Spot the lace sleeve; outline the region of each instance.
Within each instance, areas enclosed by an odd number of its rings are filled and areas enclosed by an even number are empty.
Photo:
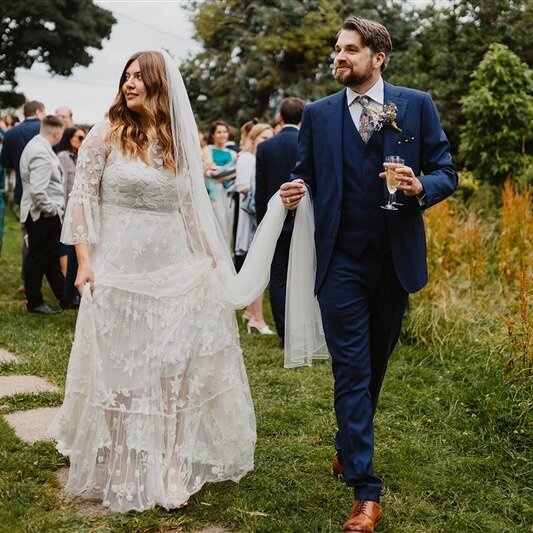
[[[76,244],[80,243],[93,244],[98,241],[100,216],[99,209],[99,200],[100,184],[108,154],[104,140],[109,124],[105,122],[96,125],[90,130],[79,151],[73,187],[70,194],[62,230],[61,241],[66,244]]]

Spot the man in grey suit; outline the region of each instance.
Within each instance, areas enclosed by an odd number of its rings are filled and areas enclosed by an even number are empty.
[[[63,179],[59,159],[52,149],[62,137],[64,128],[61,119],[48,114],[42,121],[40,131],[25,147],[20,160],[20,169],[23,189],[21,203],[20,220],[25,226],[28,233],[28,255],[25,266],[24,280],[28,311],[47,315],[60,313],[62,309],[52,308],[45,302],[41,291],[43,275],[47,278],[49,284],[57,299],[63,304],[63,294],[64,279],[59,267],[59,241],[61,230],[61,222],[64,210]]]

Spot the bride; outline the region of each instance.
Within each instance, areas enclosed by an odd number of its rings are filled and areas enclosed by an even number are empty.
[[[62,242],[75,245],[79,264],[76,286],[83,293],[68,370],[64,403],[49,430],[60,452],[70,457],[70,471],[66,489],[69,494],[100,499],[114,511],[145,510],[157,505],[168,509],[182,507],[207,481],[238,480],[253,468],[256,423],[239,341],[234,310],[255,300],[267,284],[271,259],[286,212],[278,196],[274,197],[242,272],[236,275],[223,236],[216,223],[204,184],[196,125],[183,82],[175,64],[165,52],[137,52],[127,62],[120,78],[119,91],[109,111],[109,119],[91,129],[79,152],[75,181],[64,222]]]

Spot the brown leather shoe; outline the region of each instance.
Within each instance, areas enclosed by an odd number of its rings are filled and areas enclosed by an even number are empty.
[[[373,533],[375,527],[382,518],[382,513],[380,504],[378,502],[367,500],[355,500],[354,506],[351,514],[344,526],[342,531],[348,531],[364,533]]]
[[[332,460],[332,468],[331,472],[332,476],[338,479],[342,480],[344,477],[344,469],[342,463],[340,462],[339,457],[337,453],[335,453]]]

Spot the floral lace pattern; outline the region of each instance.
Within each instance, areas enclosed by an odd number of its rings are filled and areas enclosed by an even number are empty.
[[[82,299],[67,376],[64,405],[48,431],[58,442],[58,449],[71,458],[67,492],[100,499],[114,511],[143,510],[159,505],[168,508],[179,507],[207,481],[238,480],[252,468],[256,434],[254,412],[240,348],[234,310],[218,296],[219,290],[210,258],[192,252],[184,226],[175,176],[162,168],[155,147],[151,165],[126,157],[105,142],[106,123],[93,127],[80,152],[74,188],[69,201],[62,238],[63,242],[91,244],[91,255],[95,276],[95,289],[92,295],[86,288]]]

